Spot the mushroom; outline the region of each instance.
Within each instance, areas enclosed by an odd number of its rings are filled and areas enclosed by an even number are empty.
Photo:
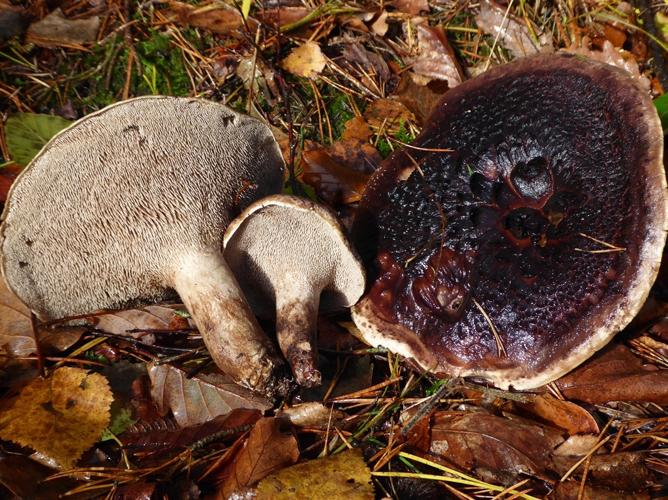
[[[224,236],[224,257],[237,276],[240,284],[254,311],[261,317],[275,317],[277,338],[281,349],[291,367],[298,384],[309,387],[321,384],[321,375],[317,368],[317,355],[315,340],[318,310],[331,311],[353,305],[364,293],[365,277],[362,264],[346,238],[336,218],[329,210],[308,200],[288,195],[274,195],[257,200],[229,225]]]
[[[83,118],[53,138],[15,181],[3,213],[0,229],[1,270],[10,288],[42,321],[89,314],[99,310],[123,308],[171,298],[176,290],[191,314],[216,364],[241,384],[269,394],[285,392],[287,385],[276,370],[283,362],[257,323],[222,253],[223,232],[230,220],[254,200],[281,190],[283,162],[280,150],[268,127],[219,104],[193,98],[143,97],[115,104]]]
[[[495,68],[447,92],[412,145],[394,154],[373,174],[363,196],[353,233],[367,262],[376,259],[371,288],[352,313],[362,339],[374,346],[383,346],[410,359],[421,368],[441,375],[481,377],[502,388],[530,389],[552,381],[590,357],[630,322],[642,305],[657,274],[666,236],[667,204],[661,124],[650,99],[624,71],[580,57],[558,55],[532,57]]]

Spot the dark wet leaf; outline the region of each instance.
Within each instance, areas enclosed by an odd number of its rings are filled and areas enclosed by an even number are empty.
[[[518,403],[519,407],[529,412],[556,427],[566,430],[570,435],[579,434],[597,434],[599,430],[597,423],[590,413],[580,406],[572,402],[560,400],[546,394],[537,396],[530,402],[526,403]]]
[[[515,479],[526,474],[542,478],[546,471],[553,469],[551,453],[553,449],[563,441],[561,433],[554,429],[482,413],[472,413],[460,415],[454,415],[446,413],[436,413],[433,418],[430,452],[443,456],[464,469],[476,471],[481,470],[493,471],[501,477],[509,477]]]
[[[261,417],[261,411],[249,409],[236,409],[225,415],[220,415],[209,421],[199,425],[176,429],[130,431],[123,435],[123,442],[131,451],[154,452],[168,452],[184,448],[205,439],[228,441],[237,437],[241,434],[248,431],[250,426],[254,425]]]
[[[226,477],[218,493],[218,498],[229,498],[232,493],[254,484],[270,474],[298,462],[299,452],[297,441],[290,428],[285,426],[286,421],[276,418],[263,418],[257,422],[251,432],[245,445],[222,474]]]
[[[658,369],[655,365],[645,364],[626,347],[620,344],[616,344],[602,351],[572,372],[556,381],[556,385],[566,398],[572,400],[577,400],[595,404],[605,403],[611,401],[645,401],[663,405],[668,404],[668,370]]]
[[[188,379],[183,370],[167,365],[157,365],[150,364],[148,369],[152,384],[151,393],[160,411],[164,414],[171,409],[178,424],[183,427],[204,423],[220,415],[224,415],[236,408],[256,409],[262,411],[269,409],[273,406],[269,401],[253,392],[233,383],[230,378],[220,373],[200,374]]]

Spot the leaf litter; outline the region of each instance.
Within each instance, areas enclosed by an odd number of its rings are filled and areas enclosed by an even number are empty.
[[[466,498],[642,498],[665,493],[668,460],[666,287],[662,277],[652,298],[658,305],[618,337],[609,348],[558,381],[531,394],[508,393],[468,381],[440,381],[414,371],[393,354],[365,347],[345,332],[353,327],[347,314],[320,319],[324,387],[302,392],[276,406],[230,383],[213,370],[198,335],[179,306],[157,305],[77,319],[83,325],[38,325],[41,352],[37,351],[29,312],[6,291],[0,293],[0,338],[4,393],[0,415],[4,457],[0,457],[0,483],[5,492],[28,492],[30,483],[47,485],[50,491],[136,497],[216,495],[221,498],[250,493],[267,498],[308,487],[331,498],[432,496]],[[621,66],[658,98],[664,89],[656,47],[662,33],[647,33],[638,13],[626,2],[436,2],[401,0],[384,4],[338,3],[248,3],[249,14],[226,1],[115,3],[63,1],[57,11],[41,1],[23,10],[0,3],[0,12],[31,22],[27,39],[6,37],[0,48],[0,112],[0,200],[4,200],[12,181],[51,136],[70,121],[118,100],[144,94],[194,95],[223,102],[268,121],[283,140],[291,190],[317,195],[348,221],[368,177],[382,159],[415,136],[443,92],[495,64],[538,51],[569,50]],[[149,374],[120,377],[132,390],[122,391],[112,371],[123,363],[140,365]],[[40,362],[50,375],[46,379],[34,378],[35,370],[18,372],[17,362],[36,368]],[[34,465],[36,456],[63,471],[19,465],[18,458]],[[13,483],[3,471],[20,466],[26,475]],[[57,411],[67,431],[56,434],[53,417]],[[110,412],[111,392],[101,373],[109,374],[116,403]],[[666,14],[666,7],[655,6],[659,29]],[[664,95],[655,101],[661,116],[668,107]]]

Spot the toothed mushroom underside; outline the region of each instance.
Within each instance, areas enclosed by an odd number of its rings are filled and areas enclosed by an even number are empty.
[[[282,363],[269,339],[263,334],[222,254],[223,233],[230,220],[254,200],[281,190],[283,163],[277,144],[267,126],[216,103],[191,98],[143,97],[116,104],[83,118],[52,139],[18,178],[10,192],[0,227],[0,248],[2,255],[2,272],[11,290],[44,321],[167,299],[178,293],[191,313],[217,365],[241,383],[268,393],[282,392],[276,369]]]
[[[611,340],[639,311],[657,274],[666,236],[667,219],[666,182],[663,167],[663,132],[651,99],[624,71],[578,57],[555,55],[529,58],[495,68],[448,91],[411,147],[396,153],[377,170],[367,185],[354,226],[362,256],[375,263],[369,292],[352,311],[364,341],[402,354],[424,369],[447,376],[478,376],[504,388],[529,389],[545,384],[574,368]]]

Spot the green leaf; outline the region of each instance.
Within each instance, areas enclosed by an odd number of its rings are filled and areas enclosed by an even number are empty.
[[[70,125],[71,121],[65,119],[57,116],[29,113],[20,113],[10,117],[6,123],[6,139],[10,155],[15,162],[21,165],[26,166],[37,154],[42,148],[56,133]]]
[[[252,0],[242,0],[242,6],[241,8],[244,19],[247,19],[249,15],[250,9],[252,4]]]
[[[660,118],[664,133],[664,135],[668,134],[668,92],[654,100],[654,104],[656,108]]]
[[[133,419],[131,410],[126,408],[120,408],[115,411],[112,407],[111,423],[103,433],[99,441],[105,441],[113,439],[113,437],[121,434],[136,422],[137,420]]]

